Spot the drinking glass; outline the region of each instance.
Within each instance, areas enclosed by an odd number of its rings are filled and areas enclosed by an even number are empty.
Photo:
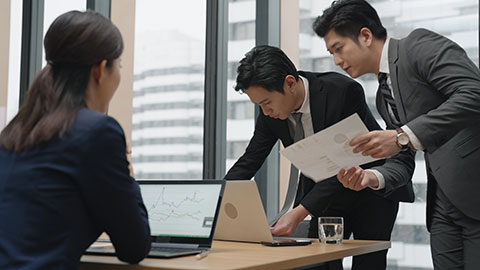
[[[326,244],[341,244],[343,240],[343,217],[319,217],[318,222],[319,238],[321,243]]]

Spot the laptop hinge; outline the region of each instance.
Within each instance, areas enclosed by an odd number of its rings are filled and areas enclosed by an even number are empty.
[[[190,244],[166,243],[158,243],[152,242],[151,246],[154,247],[163,247],[176,248],[180,248],[195,249],[199,247],[199,245],[197,244]]]

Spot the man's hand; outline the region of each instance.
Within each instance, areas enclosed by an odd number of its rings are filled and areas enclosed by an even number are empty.
[[[281,217],[274,226],[271,230],[272,234],[276,236],[287,236],[291,234],[295,229],[300,222],[305,219],[305,218],[309,213],[302,205],[298,205],[297,207],[291,210]]]
[[[359,167],[353,167],[347,170],[341,169],[337,175],[338,180],[340,181],[345,188],[351,189],[355,191],[360,191],[367,187],[377,188],[379,184],[378,179],[374,173],[370,171],[366,171]]]
[[[392,156],[396,154],[401,150],[396,143],[396,139],[397,133],[395,130],[384,130],[380,131],[372,131],[368,133],[358,136],[350,141],[350,146],[354,147],[353,152],[356,153],[362,152],[362,155],[367,156],[371,156],[374,158],[386,158]]]

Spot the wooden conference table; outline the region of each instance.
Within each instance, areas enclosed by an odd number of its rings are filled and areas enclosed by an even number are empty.
[[[390,242],[384,241],[344,240],[343,244],[339,245],[326,244],[320,244],[318,240],[314,240],[312,244],[307,246],[279,247],[269,247],[258,244],[221,241],[214,241],[212,248],[207,256],[199,260],[194,256],[188,256],[171,259],[163,259],[147,258],[138,265],[130,265],[120,262],[116,257],[110,256],[102,256],[84,255],[81,259],[80,270],[89,270],[130,269],[134,270],[141,269],[220,269],[224,270],[233,269],[287,269],[311,265],[332,260],[384,250],[390,248]]]

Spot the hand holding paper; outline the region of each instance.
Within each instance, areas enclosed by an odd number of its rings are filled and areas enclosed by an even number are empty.
[[[383,158],[395,155],[402,149],[397,146],[396,141],[397,132],[394,130],[377,130],[358,136],[349,143],[354,147],[354,153],[360,152],[366,156],[371,156],[377,158]]]
[[[351,168],[347,170],[341,169],[337,175],[337,178],[344,187],[357,191],[363,190],[365,188],[370,187],[374,189],[379,188],[379,181],[377,177],[373,171],[364,170],[360,167],[356,166]]]
[[[358,136],[369,132],[359,117],[356,113],[334,125],[300,141],[282,150],[281,153],[295,165],[304,174],[317,182],[326,179],[335,175],[342,169],[347,169],[377,160],[379,159],[369,156],[362,156],[361,153],[353,153],[353,147],[349,146],[349,141]]]

